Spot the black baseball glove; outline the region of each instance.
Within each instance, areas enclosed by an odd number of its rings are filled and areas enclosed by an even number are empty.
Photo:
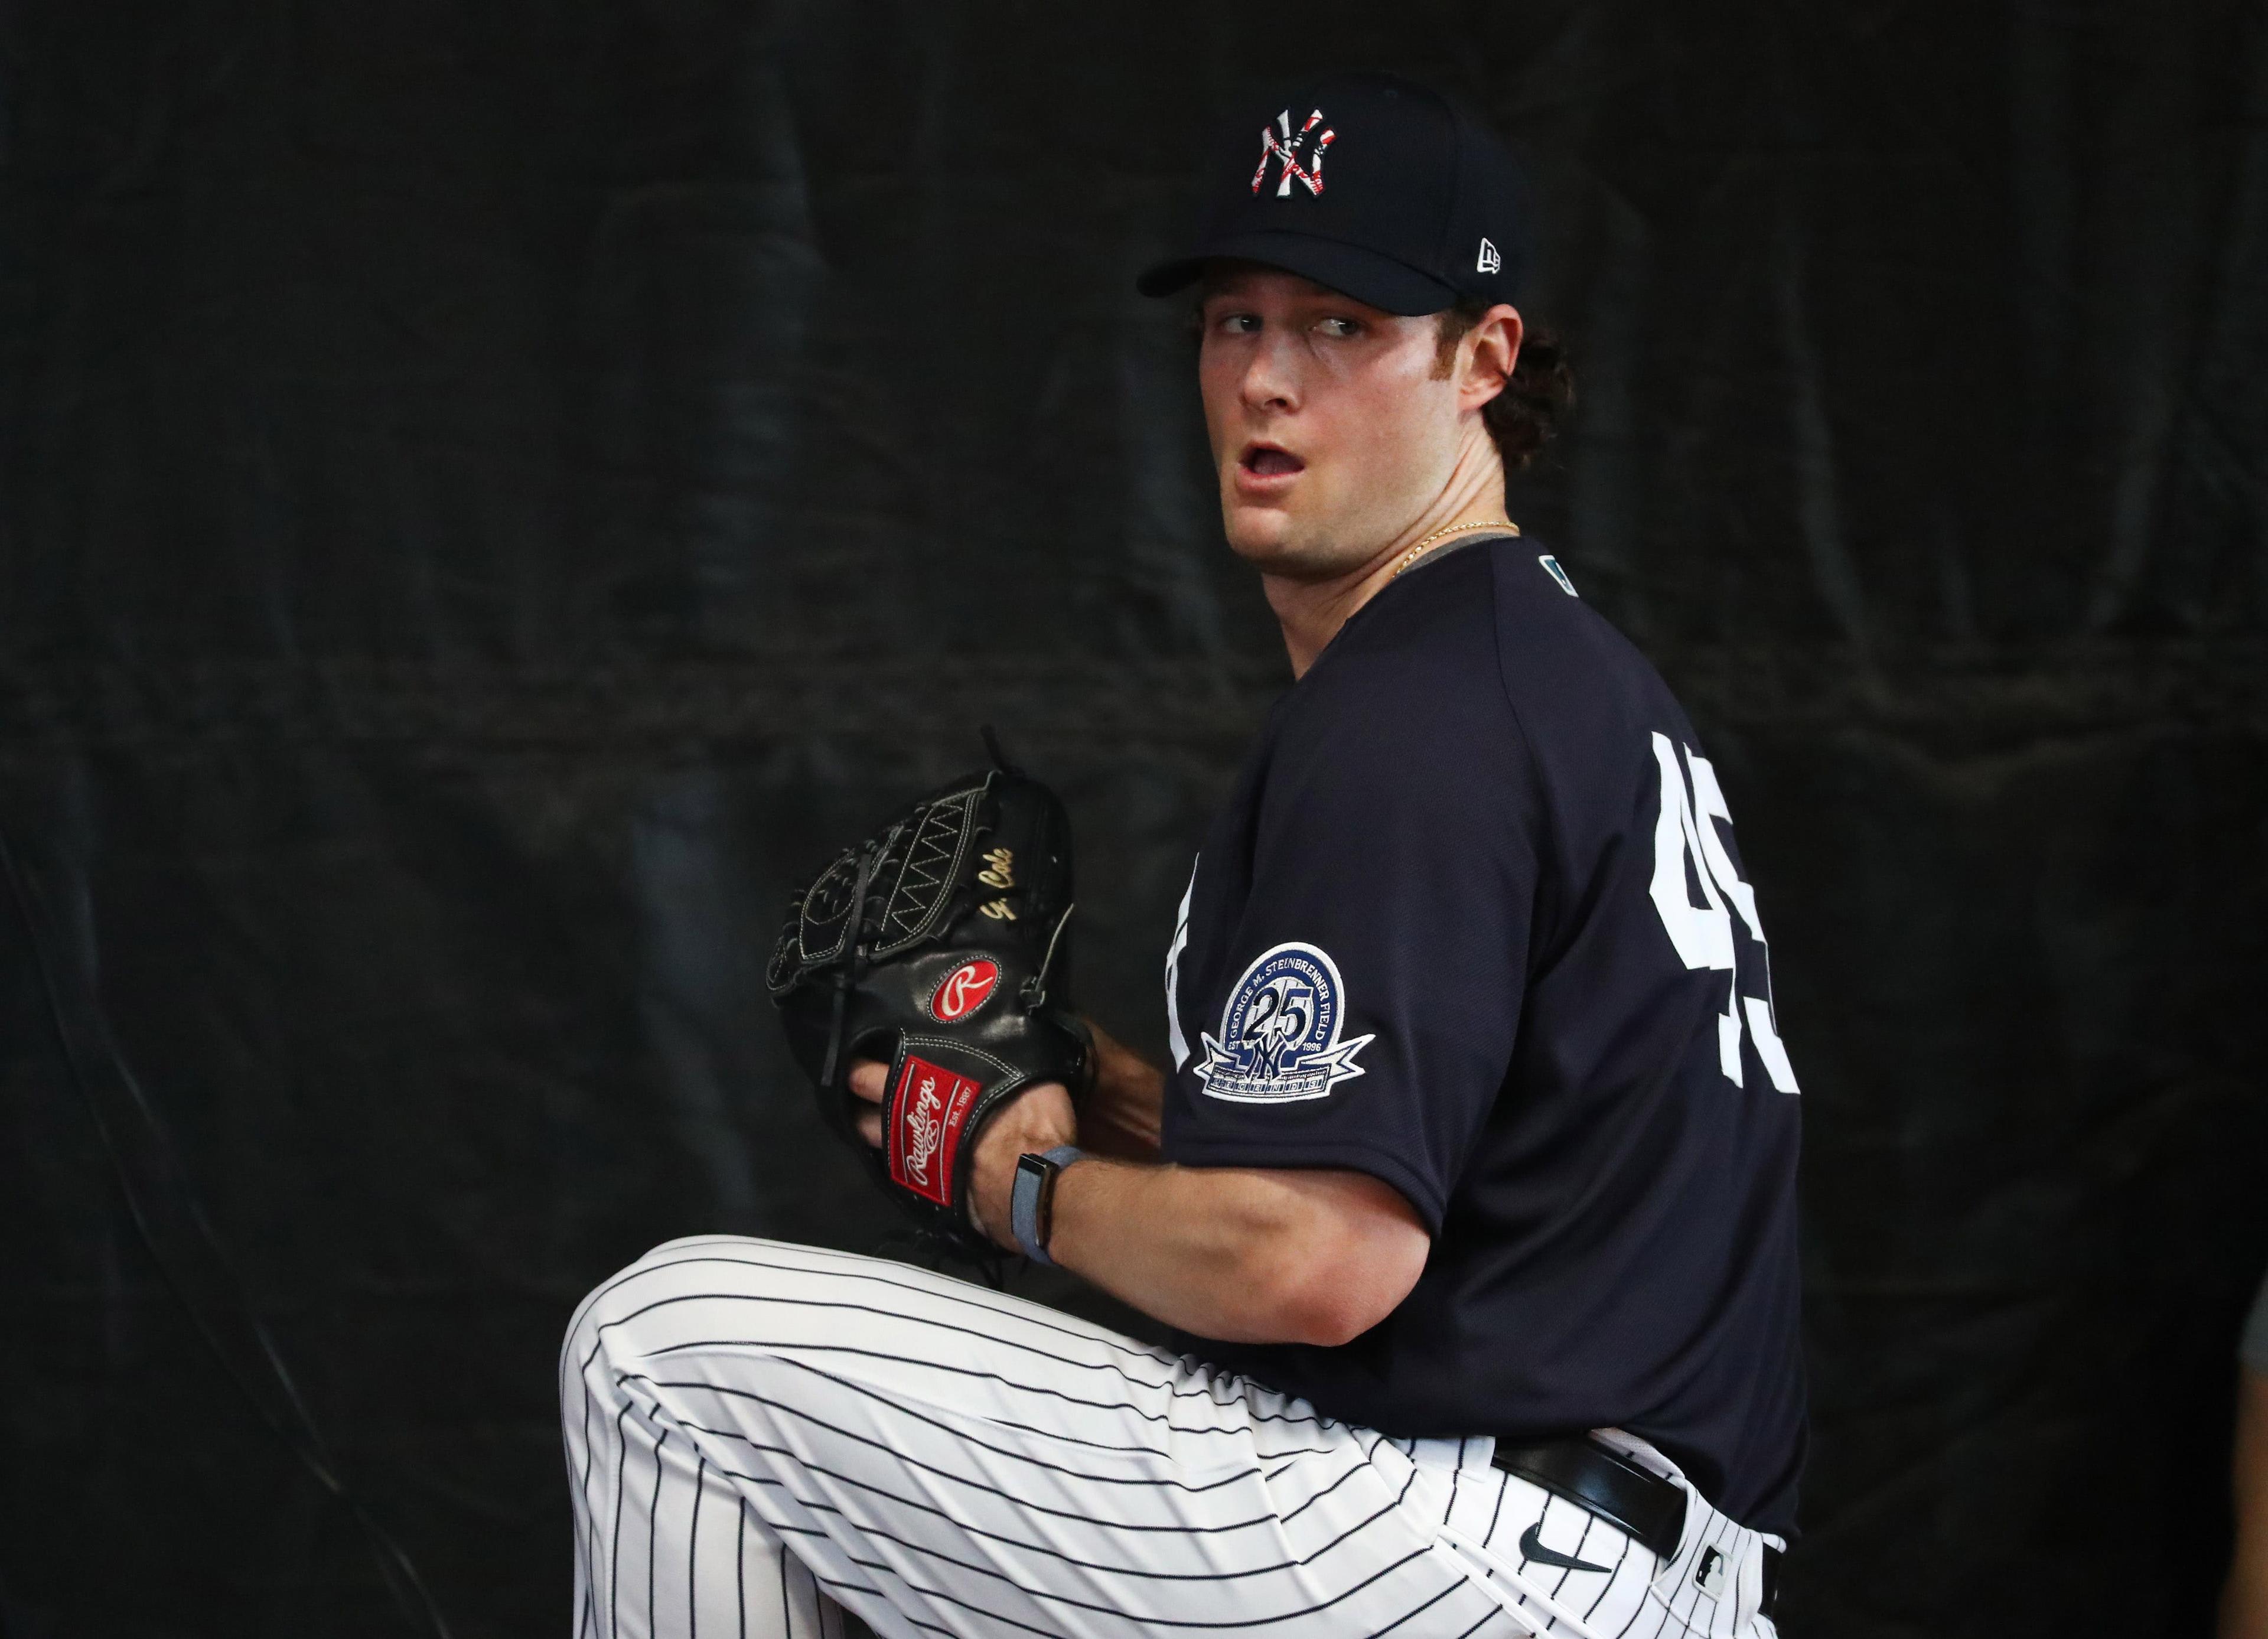
[[[864,1158],[883,1185],[948,1252],[980,1260],[996,1254],[968,1215],[976,1135],[990,1116],[1028,1084],[1060,1080],[1078,1097],[1092,1084],[1093,1040],[1071,1005],[1068,977],[1072,881],[1069,817],[1051,790],[1003,763],[925,795],[864,842],[844,851],[794,897],[767,979],[794,1055],[815,1082],[823,1117]],[[859,1138],[847,1070],[854,1056],[889,1062],[880,1153]]]

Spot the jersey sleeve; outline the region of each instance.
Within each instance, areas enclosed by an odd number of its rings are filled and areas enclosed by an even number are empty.
[[[1211,931],[1214,957],[1178,996],[1189,1053],[1174,1074],[1166,1145],[1170,1158],[1193,1165],[1345,1168],[1371,1173],[1399,1189],[1436,1233],[1450,1194],[1508,1073],[1520,1021],[1537,882],[1537,805],[1529,759],[1502,694],[1434,695],[1368,687],[1359,672],[1316,700],[1278,738],[1248,842],[1248,888],[1231,924]]]

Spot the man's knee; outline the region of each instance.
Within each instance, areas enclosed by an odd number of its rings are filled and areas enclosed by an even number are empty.
[[[703,1339],[742,1351],[762,1351],[767,1335],[778,1331],[782,1343],[813,1328],[814,1299],[858,1268],[895,1267],[827,1249],[745,1237],[706,1236],[665,1242],[595,1287],[578,1309],[563,1343],[562,1392],[571,1401],[578,1397],[577,1378],[599,1378],[611,1382],[638,1370],[659,1350],[681,1356]]]
[[[790,1279],[808,1249],[742,1237],[711,1236],[677,1239],[659,1245],[594,1287],[574,1312],[563,1343],[560,1378],[563,1402],[579,1409],[594,1393],[612,1400],[654,1349],[683,1340],[685,1311],[706,1304],[762,1301]]]

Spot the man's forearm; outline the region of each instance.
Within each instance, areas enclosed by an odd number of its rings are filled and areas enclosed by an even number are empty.
[[[1235,1341],[1341,1344],[1378,1322],[1406,1295],[1423,1267],[1430,1238],[1403,1196],[1375,1179],[1356,1172],[1143,1165],[1096,1158],[1075,1165],[1058,1179],[1049,1253],[1057,1262],[1152,1317],[1195,1334]]]
[[[1383,1319],[1416,1284],[1430,1250],[1430,1235],[1405,1196],[1376,1178],[1360,1172],[1313,1169],[1190,1168],[1092,1155],[1067,1168],[1057,1180],[1047,1251],[1054,1260],[1158,1319],[1199,1335],[1230,1341],[1336,1345]],[[1063,1084],[1045,1082],[1018,1094],[981,1127],[969,1180],[972,1222],[999,1245],[1013,1251],[1012,1197],[1019,1158],[1074,1143],[1094,1144],[1097,1123],[1080,1121]],[[1121,1050],[1132,1114],[1157,1109],[1158,1073]],[[873,1060],[852,1065],[850,1091],[877,1107],[885,1095],[887,1067]],[[862,1113],[859,1129],[871,1145],[883,1142],[879,1107]]]

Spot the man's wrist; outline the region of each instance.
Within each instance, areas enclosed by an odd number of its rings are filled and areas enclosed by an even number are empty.
[[[1085,1152],[1073,1144],[1060,1144],[1042,1152],[1027,1151],[1020,1157],[1012,1182],[1010,1220],[1012,1235],[1018,1249],[1029,1260],[1050,1267],[1057,1267],[1049,1249],[1053,1228],[1056,1189],[1063,1172],[1086,1157]]]
[[[1014,1099],[980,1130],[972,1176],[970,1209],[975,1224],[987,1238],[1008,1251],[1018,1250],[1010,1226],[1013,1181],[1020,1155],[1076,1143],[1079,1134],[1065,1091],[1060,1087],[1042,1083]]]

